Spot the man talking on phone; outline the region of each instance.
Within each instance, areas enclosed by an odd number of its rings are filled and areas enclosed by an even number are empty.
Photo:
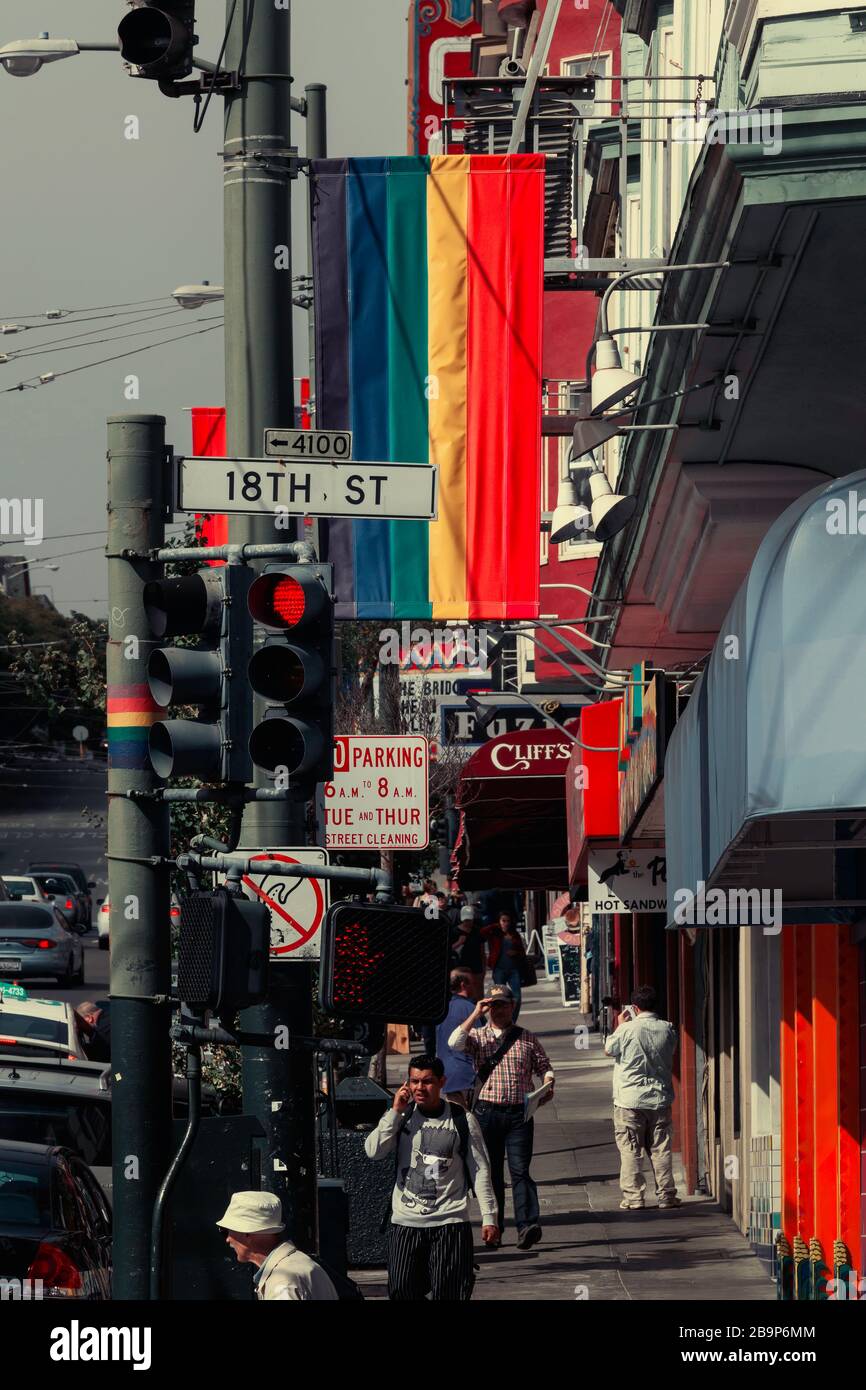
[[[423,1053],[410,1060],[407,1080],[396,1092],[393,1104],[364,1142],[366,1155],[374,1161],[392,1155],[395,1161],[395,1181],[391,1200],[388,1251],[388,1296],[392,1301],[443,1300],[467,1301],[471,1296],[475,1280],[469,1198],[474,1190],[481,1210],[483,1242],[487,1245],[499,1245],[496,1209],[484,1139],[478,1122],[458,1104],[446,1102],[441,1095],[445,1077],[441,1059]]]

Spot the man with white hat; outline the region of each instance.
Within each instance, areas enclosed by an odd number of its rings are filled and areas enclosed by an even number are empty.
[[[243,1191],[234,1193],[224,1215],[216,1224],[226,1231],[226,1241],[240,1262],[248,1262],[258,1266],[254,1278],[256,1300],[337,1301],[339,1296],[332,1281],[321,1267],[282,1235],[285,1229],[279,1197],[266,1191]]]

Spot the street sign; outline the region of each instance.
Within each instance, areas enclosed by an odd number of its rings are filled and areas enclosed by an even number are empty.
[[[335,738],[334,781],[325,785],[326,843],[329,849],[423,849],[428,845],[429,827],[428,787],[429,781],[429,750],[427,738],[419,735],[339,735]]]
[[[264,452],[267,457],[308,458],[349,460],[352,456],[352,433],[347,431],[307,430],[300,429],[286,430],[268,428],[264,430]]]
[[[664,848],[634,848],[630,846],[603,850],[590,850],[589,861],[588,893],[590,910],[594,913],[667,912],[666,862]]]
[[[329,905],[329,885],[327,880],[296,878],[274,874],[259,875],[252,873],[241,878],[246,897],[264,902],[271,912],[271,934],[270,961],[318,960],[320,955],[319,933]],[[325,850],[314,848],[288,848],[257,850],[251,858],[261,860],[271,859],[291,864],[327,865],[330,857]]]
[[[286,514],[393,519],[435,519],[437,515],[437,469],[428,465],[385,462],[341,462],[336,460],[292,461],[282,458],[179,458],[175,510],[202,513]]]

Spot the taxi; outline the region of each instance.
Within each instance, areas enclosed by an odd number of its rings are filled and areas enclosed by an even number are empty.
[[[0,1053],[13,1053],[17,1056],[27,1055],[53,1056],[59,1059],[86,1060],[86,1056],[79,1034],[74,1008],[68,1001],[53,999],[34,999],[20,986],[0,981]]]

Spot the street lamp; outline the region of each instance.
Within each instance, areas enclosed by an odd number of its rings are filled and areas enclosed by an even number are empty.
[[[224,299],[224,286],[212,286],[209,281],[205,280],[198,284],[192,284],[179,286],[172,292],[172,296],[180,306],[186,309],[197,309],[208,303],[220,302]]]
[[[80,47],[75,41],[66,39],[50,39],[48,32],[44,31],[35,39],[12,41],[0,47],[0,62],[10,75],[18,77],[32,76],[39,71],[44,64],[77,55],[80,51]]]

